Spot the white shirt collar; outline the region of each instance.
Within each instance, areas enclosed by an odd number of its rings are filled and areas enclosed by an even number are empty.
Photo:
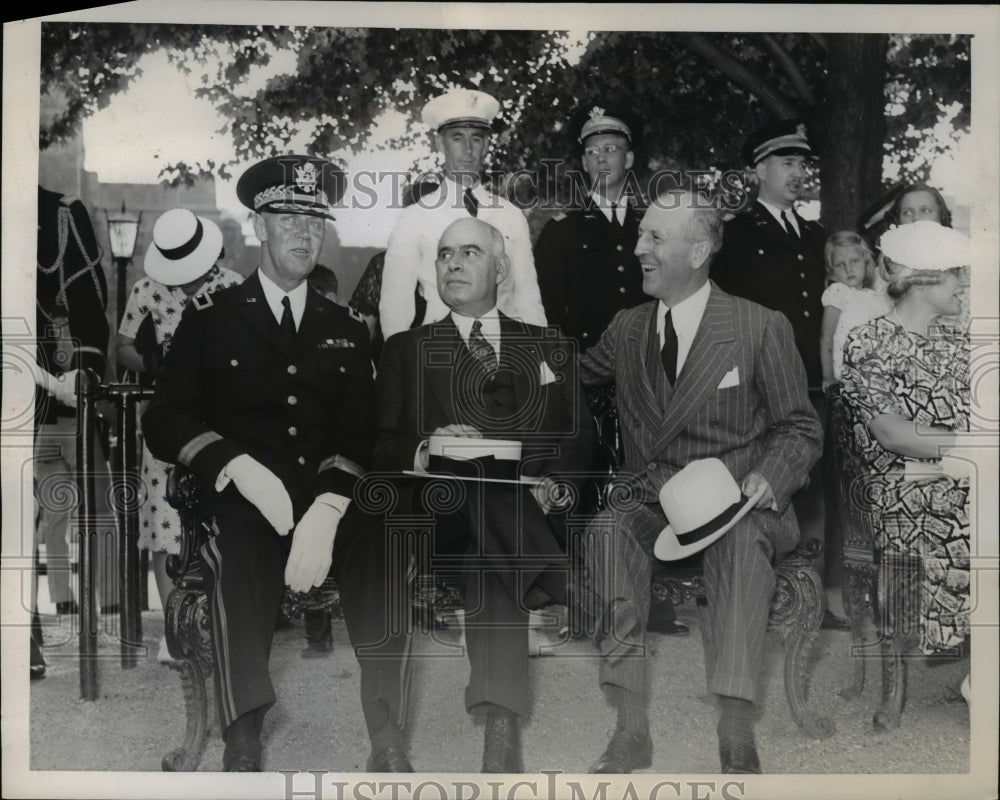
[[[620,223],[624,223],[627,208],[629,200],[629,195],[625,194],[620,194],[616,200],[612,201],[600,194],[595,190],[589,194],[594,206],[601,210],[601,211],[610,223],[612,211],[611,206],[613,201],[616,206],[616,215]]]
[[[784,229],[785,226],[782,217],[783,210],[772,204],[758,197],[757,200],[776,220]],[[801,235],[797,219],[793,209],[788,209],[786,215],[796,232]]]
[[[452,311],[450,315],[452,320],[458,329],[463,340],[467,345],[472,327],[476,319],[481,320],[483,337],[492,345],[499,359],[500,339],[500,323],[498,310],[496,306],[479,317],[468,316]]]
[[[285,296],[289,297],[293,318],[297,331],[301,324],[307,297],[307,282],[303,281],[299,286],[287,293],[275,284],[262,270],[258,270],[258,274],[265,298],[276,320],[280,324],[283,313],[282,300]]]
[[[672,307],[668,307],[662,300],[658,303],[657,312],[657,333],[661,349],[664,343],[664,324],[666,311],[670,308],[672,323],[678,339],[678,351],[677,372],[679,376],[706,309],[711,290],[711,284],[707,281],[695,293]]]

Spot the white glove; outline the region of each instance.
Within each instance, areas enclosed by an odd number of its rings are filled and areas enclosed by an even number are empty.
[[[60,375],[50,384],[50,390],[60,402],[72,408],[76,408],[77,404],[76,389],[76,384],[77,370],[74,370]]]
[[[316,499],[300,520],[294,531],[292,545],[285,571],[285,582],[293,591],[305,592],[315,586],[321,585],[328,575],[331,566],[334,540],[338,525],[343,513],[340,509]]]
[[[293,524],[293,510],[291,500],[282,482],[266,467],[248,455],[244,454],[231,460],[225,468],[224,472],[233,482],[242,495],[257,508],[281,536],[287,535]]]

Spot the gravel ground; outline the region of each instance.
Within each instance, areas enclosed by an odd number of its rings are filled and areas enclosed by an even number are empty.
[[[822,631],[813,652],[810,706],[835,720],[836,733],[825,741],[806,738],[793,723],[784,694],[780,636],[771,633],[757,735],[762,762],[768,774],[958,774],[970,771],[969,709],[957,690],[969,664],[965,661],[929,668],[920,658],[912,662],[902,727],[890,733],[875,733],[870,722],[880,692],[873,664],[864,691],[858,699],[842,700],[836,690],[851,681],[852,669],[848,633]],[[69,618],[50,617],[46,633],[47,677],[30,685],[30,765],[32,770],[159,771],[162,756],[183,739],[184,712],[178,674],[154,660],[163,620],[160,612],[146,612],[142,621],[149,654],[132,670],[121,669],[113,633],[101,634],[100,697],[95,702],[80,701],[76,639]],[[267,717],[264,732],[266,770],[363,770],[368,748],[358,697],[358,670],[342,622],[336,622],[334,654],[324,659],[303,659],[301,626],[278,632],[271,664],[280,699]],[[603,748],[615,717],[596,686],[597,661],[589,642],[572,641],[531,662],[535,710],[523,729],[526,770],[582,773]],[[682,609],[680,618],[693,628],[690,638],[651,636],[651,714],[654,751],[652,773],[712,774],[718,770],[715,709],[705,698],[703,657],[695,612]],[[468,670],[456,631],[417,637],[410,730],[412,759],[418,770],[446,773],[476,770],[481,757],[482,723],[463,712],[462,697]],[[219,770],[223,752],[216,730],[212,730],[200,769]],[[958,797],[939,784],[942,797]]]

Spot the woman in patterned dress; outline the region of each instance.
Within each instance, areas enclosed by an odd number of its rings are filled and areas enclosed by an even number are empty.
[[[188,301],[201,302],[212,292],[242,282],[241,275],[222,266],[222,235],[216,224],[207,218],[197,217],[188,209],[172,209],[161,215],[154,226],[152,243],[146,253],[144,264],[146,275],[133,286],[118,334],[117,353],[119,364],[136,372],[154,371],[169,348],[171,339]],[[171,466],[153,457],[143,441],[141,469],[143,492],[139,514],[139,547],[150,550],[159,597],[164,609],[173,584],[166,572],[167,555],[180,553],[180,523],[178,514],[165,500],[166,483]],[[156,353],[140,354],[136,348],[136,339],[140,326],[147,315],[151,317],[156,339]],[[169,660],[165,640],[161,640],[158,660]]]
[[[939,318],[956,315],[969,261],[969,244],[966,236],[932,221],[920,221],[887,231],[882,238],[883,269],[894,304],[892,311],[852,330],[844,347],[843,394],[852,414],[855,441],[877,479],[869,496],[878,504],[883,565],[909,561],[920,566],[919,603],[891,610],[890,615],[905,610],[907,619],[889,619],[895,630],[917,630],[921,651],[928,654],[960,647],[969,634],[970,593],[969,536],[969,463],[956,458],[962,432],[969,429],[970,388],[968,332],[941,324]]]

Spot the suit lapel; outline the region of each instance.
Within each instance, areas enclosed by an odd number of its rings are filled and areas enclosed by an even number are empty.
[[[628,400],[636,404],[639,418],[646,420],[660,420],[663,416],[663,409],[658,400],[655,385],[651,381],[647,355],[650,347],[651,331],[655,331],[655,316],[658,304],[654,301],[647,304],[645,312],[637,314],[632,318],[630,327],[625,333],[626,341],[625,354],[627,367],[622,387]]]
[[[508,371],[511,375],[515,409],[525,409],[535,395],[540,384],[540,373],[542,357],[534,341],[529,341],[529,334],[523,325],[500,313],[501,344],[500,349],[500,368]]]
[[[423,382],[424,389],[417,395],[424,398],[433,397],[441,408],[444,420],[450,423],[463,422],[457,416],[453,397],[456,374],[467,374],[466,370],[471,368],[471,355],[451,317],[447,316],[443,320],[420,328],[423,334],[417,343],[415,357],[419,363],[412,365],[417,374],[418,385]],[[430,419],[428,413],[424,410],[422,424]]]
[[[674,391],[652,449],[653,453],[663,450],[698,413],[708,400],[713,397],[722,378],[734,365],[737,345],[732,310],[732,299],[725,295],[713,284],[706,309],[680,374],[675,384]]]
[[[306,302],[302,319],[293,346],[293,353],[298,354],[312,347],[325,335],[329,332],[327,325],[332,312],[324,303],[320,295],[311,288],[308,288]]]

